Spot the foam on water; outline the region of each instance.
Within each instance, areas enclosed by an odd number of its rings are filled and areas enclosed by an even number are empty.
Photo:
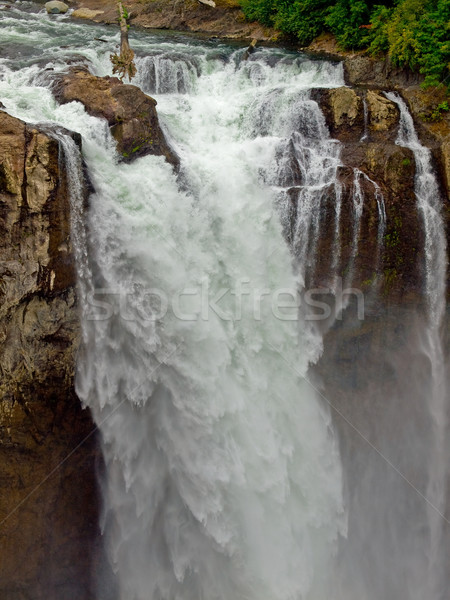
[[[278,292],[297,294],[298,283],[292,273],[290,252],[283,242],[278,211],[274,207],[276,192],[264,182],[264,173],[270,170],[277,148],[298,129],[291,116],[300,109],[318,111],[304,93],[312,85],[341,85],[342,68],[264,50],[245,65],[240,62],[242,50],[224,49],[224,60],[195,45],[186,50],[195,69],[169,65],[163,58],[138,60],[139,66],[159,70],[154,79],[140,72],[141,81],[153,81],[154,90],[168,93],[157,97],[163,125],[182,161],[183,192],[172,169],[159,157],[145,157],[131,165],[119,164],[105,122],[87,116],[79,103],[57,107],[34,65],[22,65],[22,71],[5,64],[0,87],[8,111],[26,120],[59,124],[82,133],[85,159],[96,190],[89,201],[89,266],[80,270],[84,344],[78,365],[77,392],[91,408],[101,431],[106,466],[103,529],[122,600],[281,599],[325,597],[323,577],[339,532],[345,533],[339,457],[328,413],[306,378],[309,362],[316,359],[322,341],[317,338],[314,352],[306,342],[297,309],[285,310],[272,301]],[[278,95],[278,117],[283,129],[264,131],[259,98],[290,89],[285,97]],[[76,177],[73,144],[63,143],[67,166]],[[165,43],[162,53],[183,51],[179,44]],[[106,63],[99,57],[94,70],[101,72]],[[99,581],[99,599],[105,589]],[[80,46],[76,51],[91,56]]]

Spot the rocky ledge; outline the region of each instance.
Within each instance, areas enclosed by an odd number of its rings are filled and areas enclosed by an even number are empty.
[[[59,143],[43,131],[0,111],[0,455],[0,486],[9,492],[0,494],[0,595],[4,600],[39,599],[49,598],[49,590],[58,589],[59,600],[92,597],[90,576],[97,552],[99,502],[95,474],[99,454],[92,420],[88,410],[83,410],[74,392],[75,355],[78,347],[79,331],[74,261],[70,230],[70,212],[67,181],[62,168]],[[73,138],[80,144],[79,135]]]
[[[62,104],[74,101],[78,101],[82,103],[89,114],[106,119],[110,127],[110,131],[117,143],[117,150],[123,160],[129,162],[141,156],[150,154],[164,156],[168,162],[177,169],[179,164],[178,158],[168,144],[160,127],[156,110],[156,100],[146,95],[137,86],[124,84],[116,77],[97,77],[91,74],[86,67],[71,67],[67,73],[56,76],[52,89],[54,95],[58,102]]]
[[[368,90],[395,90],[399,91],[407,103],[414,118],[416,127],[423,142],[432,149],[445,184],[447,197],[450,197],[450,112],[439,109],[448,102],[447,86],[443,85],[426,89],[420,88],[425,76],[406,68],[401,68],[392,64],[388,56],[382,57],[373,57],[362,51],[354,52],[341,50],[338,46],[336,40],[333,35],[327,33],[321,35],[303,50],[309,53],[343,61],[345,82],[360,94],[364,94]]]
[[[386,98],[381,90],[365,90],[343,87],[335,89],[315,89],[311,95],[320,105],[332,137],[343,142],[340,156],[341,164],[336,174],[340,187],[331,186],[321,199],[320,218],[320,233],[315,254],[316,259],[307,276],[309,287],[327,287],[334,275],[330,265],[336,264],[335,245],[337,192],[340,194],[338,274],[346,285],[361,289],[367,296],[385,300],[391,304],[419,304],[423,303],[424,257],[424,231],[422,217],[418,210],[414,187],[416,168],[414,156],[411,150],[398,146],[395,142],[398,132],[400,114],[397,105]],[[292,205],[292,227],[294,227],[297,211],[297,188],[303,184],[300,176],[288,184],[293,186],[290,198]],[[355,205],[362,202],[361,216],[355,257]],[[380,199],[382,195],[386,216],[383,234],[380,240]],[[444,171],[441,169],[442,197],[446,196]],[[440,149],[435,147],[436,165],[442,164]],[[294,239],[293,231],[287,231],[287,239]],[[444,207],[444,219],[448,214],[448,201]]]

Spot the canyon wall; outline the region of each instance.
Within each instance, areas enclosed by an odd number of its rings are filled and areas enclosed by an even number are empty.
[[[100,458],[95,430],[89,411],[82,408],[74,392],[75,361],[80,332],[75,282],[76,277],[70,230],[70,209],[66,175],[62,166],[59,144],[46,133],[0,111],[0,479],[0,595],[4,600],[47,599],[49,589],[56,590],[58,599],[92,598],[91,569],[97,558],[99,503],[96,479],[96,465]],[[79,136],[74,137],[81,144]]]

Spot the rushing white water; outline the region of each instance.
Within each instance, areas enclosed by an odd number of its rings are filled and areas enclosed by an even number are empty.
[[[361,138],[361,142],[368,140],[368,110],[367,101],[365,97],[363,99],[363,106],[364,126],[364,130],[363,134]]]
[[[272,211],[272,193],[260,184],[258,171],[271,162],[276,139],[258,136],[259,98],[272,90],[272,79],[286,87],[276,68],[261,64],[261,89],[255,89],[250,66],[237,67],[232,60],[198,79],[192,96],[157,98],[171,139],[183,162],[183,176],[191,193],[180,193],[168,166],[156,159],[147,159],[95,180],[99,198],[113,198],[128,205],[128,227],[117,229],[117,213],[112,220],[107,207],[95,201],[97,220],[114,225],[98,234],[96,260],[106,286],[128,295],[127,317],[91,322],[92,349],[96,359],[79,378],[79,390],[101,421],[107,467],[105,526],[122,598],[220,599],[265,597],[272,599],[304,597],[319,584],[317,573],[326,563],[329,547],[341,525],[339,467],[327,417],[304,377],[309,359],[291,322],[275,318],[268,303],[261,303],[261,318],[255,314],[255,295],[260,290],[296,289],[287,249],[280,248],[281,236],[277,213]],[[142,319],[142,293],[160,293],[176,306],[161,319]],[[283,101],[287,128],[294,95],[290,79],[290,92]],[[235,293],[246,284],[251,294],[250,304],[245,295],[237,307]],[[299,72],[299,89],[304,86]]]
[[[335,235],[334,246],[339,256],[339,226],[341,187],[337,177],[337,170],[340,165],[340,145],[338,141],[331,138],[325,123],[325,119],[316,102],[307,99],[295,107],[298,124],[286,146],[280,154],[279,167],[277,175],[279,184],[289,188],[285,193],[291,195],[295,188],[295,202],[297,209],[296,219],[292,243],[300,268],[302,284],[305,280],[306,268],[313,270],[317,254],[316,250],[320,231],[320,218],[322,210],[322,202],[331,193],[336,200],[335,209]],[[298,173],[295,178],[286,177],[287,164],[293,164],[298,165]]]
[[[380,263],[381,253],[384,242],[384,237],[386,230],[386,210],[384,197],[378,184],[359,169],[354,169],[353,199],[354,213],[353,247],[351,267],[350,270],[349,283],[351,284],[353,275],[354,261],[357,254],[362,214],[364,203],[364,193],[361,187],[361,178],[370,184],[373,189],[374,197],[377,204],[378,223],[377,240],[377,252],[376,259],[374,263],[378,270]]]
[[[449,448],[447,440],[448,426],[448,396],[446,382],[446,372],[442,336],[442,330],[446,301],[447,249],[445,230],[442,213],[442,200],[437,179],[431,163],[431,151],[420,143],[412,117],[403,99],[397,93],[386,93],[387,97],[398,105],[400,112],[400,125],[396,143],[410,149],[414,154],[416,168],[415,183],[415,191],[418,207],[422,217],[425,235],[425,290],[427,301],[428,326],[425,333],[424,350],[428,357],[432,374],[431,379],[432,384],[428,400],[434,431],[432,438],[433,446],[430,457],[427,496],[431,503],[429,507],[429,567],[427,592],[430,598],[444,598],[443,588],[445,584],[446,565],[443,561],[443,516],[446,510],[448,475],[448,454]]]
[[[442,200],[436,176],[432,166],[430,150],[421,144],[417,135],[412,118],[403,99],[398,94],[390,92],[385,95],[397,104],[400,110],[400,126],[396,144],[409,148],[414,154],[416,166],[415,189],[418,205],[423,219],[425,235],[425,286],[428,303],[430,325],[437,328],[441,325],[445,309],[445,296],[447,263],[446,242],[445,232],[442,214]]]
[[[145,157],[130,165],[120,164],[103,121],[88,117],[78,102],[58,107],[46,87],[52,75],[29,63],[18,70],[9,62],[3,66],[0,88],[7,111],[26,120],[57,123],[82,133],[85,158],[96,190],[90,200],[89,266],[80,248],[84,348],[78,364],[77,392],[91,408],[102,435],[106,470],[104,485],[104,533],[121,600],[208,600],[325,598],[324,577],[338,533],[345,533],[339,458],[328,414],[305,377],[321,346],[306,347],[297,307],[283,310],[280,293],[298,294],[289,251],[283,242],[278,211],[273,207],[277,192],[268,185],[277,149],[291,138],[298,142],[304,120],[323,129],[323,119],[306,91],[313,85],[342,85],[342,68],[280,52],[260,51],[244,64],[239,61],[244,50],[214,49],[164,42],[159,53],[150,37],[149,56],[138,59],[140,85],[156,92],[163,125],[183,163],[179,179],[161,157]],[[56,134],[63,143],[68,171],[76,178],[73,145]],[[107,63],[79,47],[101,73]],[[83,237],[75,227],[75,242],[84,247]],[[99,582],[99,599],[104,597],[103,584]],[[143,37],[137,49],[145,50]],[[52,69],[61,68],[52,58]]]

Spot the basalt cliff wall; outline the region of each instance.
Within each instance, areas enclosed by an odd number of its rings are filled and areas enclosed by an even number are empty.
[[[382,89],[341,87],[333,89],[313,89],[311,96],[320,106],[332,139],[340,141],[339,164],[334,182],[324,189],[311,208],[317,216],[313,218],[314,253],[305,266],[307,288],[333,288],[333,281],[338,275],[344,287],[358,289],[367,297],[367,306],[379,311],[389,305],[418,307],[424,304],[425,258],[424,254],[425,238],[423,215],[419,209],[415,191],[416,163],[413,151],[397,144],[400,121],[400,113],[397,104],[388,99]],[[295,257],[297,240],[303,236],[297,231],[298,223],[299,203],[304,202],[302,194],[302,170],[298,168],[295,145],[293,140],[291,146],[292,157],[287,167],[288,176],[283,184],[289,187],[287,196],[290,202],[290,221],[283,229]],[[432,150],[436,174],[440,182],[444,221],[447,226],[449,209],[445,162],[442,147],[426,130],[422,138]]]
[[[91,571],[97,557],[99,502],[96,479],[96,465],[100,459],[94,425],[88,410],[83,410],[74,392],[75,360],[80,334],[73,249],[70,230],[70,212],[68,186],[58,142],[43,131],[0,111],[0,473],[0,595],[4,600],[92,598]]]
[[[376,304],[421,304],[424,276],[424,231],[422,217],[418,210],[414,186],[416,167],[413,151],[396,144],[400,114],[397,105],[386,98],[382,90],[343,87],[329,90],[315,89],[312,95],[322,108],[331,136],[342,143],[341,162],[337,175],[341,186],[340,243],[338,273],[348,284],[376,298]],[[332,245],[335,223],[336,197],[332,194],[324,201],[321,213],[321,229],[315,271],[311,274],[313,286],[322,285],[329,277],[335,249]],[[356,205],[358,192],[363,193],[362,209],[355,259],[354,234]],[[383,235],[379,237],[381,216],[380,203],[382,203],[385,220]],[[441,170],[442,198],[446,194],[443,174]],[[436,164],[438,169],[439,149],[435,146]],[[351,264],[351,281],[347,276]]]

